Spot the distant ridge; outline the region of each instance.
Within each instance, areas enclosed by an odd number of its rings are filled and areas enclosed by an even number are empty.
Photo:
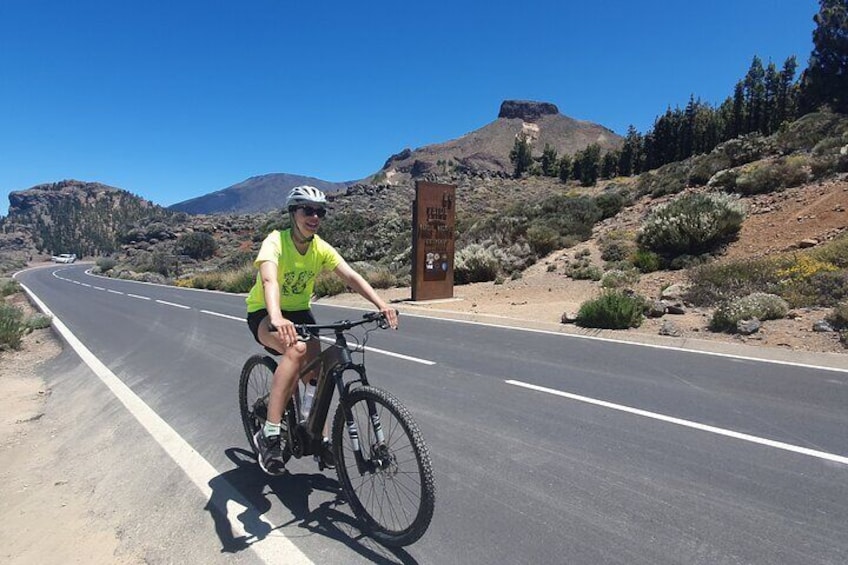
[[[253,213],[283,208],[286,197],[291,188],[304,184],[312,185],[330,194],[345,190],[352,182],[334,183],[311,177],[282,173],[273,173],[252,177],[239,183],[212,193],[177,203],[168,207],[169,210],[197,214]]]

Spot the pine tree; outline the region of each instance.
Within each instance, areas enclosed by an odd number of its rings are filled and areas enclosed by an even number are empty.
[[[619,174],[623,176],[630,176],[641,172],[640,165],[642,153],[642,137],[632,124],[630,125],[627,132],[619,157],[619,164],[618,166]]]
[[[765,101],[764,109],[763,130],[761,130],[766,136],[776,131],[780,124],[778,113],[778,94],[780,87],[780,76],[774,63],[770,61],[766,69],[764,81]]]
[[[555,148],[546,143],[543,152],[541,159],[541,166],[542,174],[547,177],[557,177],[559,173],[559,164],[557,156],[557,152]]]
[[[609,151],[603,155],[601,160],[600,173],[601,178],[607,179],[611,179],[617,176],[618,172],[618,164],[620,156],[618,151]]]
[[[796,117],[797,95],[797,86],[794,82],[795,75],[797,68],[797,63],[794,55],[786,59],[780,74],[780,81],[778,86],[777,101],[777,119],[778,127],[786,121]]]
[[[813,33],[814,48],[809,58],[808,67],[804,72],[801,81],[801,111],[806,112],[813,111],[826,104],[831,110],[842,113],[848,113],[848,0],[819,0],[821,10],[813,17],[817,26]]]
[[[560,158],[558,166],[559,173],[559,177],[561,181],[566,182],[569,180],[572,172],[572,159],[567,153]]]
[[[599,145],[593,143],[588,146],[581,152],[579,160],[580,162],[580,181],[583,186],[592,186],[596,184],[600,170],[600,153],[601,149]]]
[[[516,177],[520,177],[525,172],[529,169],[533,162],[529,141],[525,135],[521,134],[516,136],[513,149],[511,151],[509,157],[514,166],[514,173]]]
[[[743,133],[747,133],[761,131],[765,100],[764,71],[761,60],[758,56],[754,56],[751,66],[744,80],[746,111],[746,121],[745,128]]]

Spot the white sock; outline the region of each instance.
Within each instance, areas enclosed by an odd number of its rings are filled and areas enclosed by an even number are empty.
[[[281,423],[274,423],[267,421],[264,425],[263,432],[266,437],[279,436],[281,431]]]

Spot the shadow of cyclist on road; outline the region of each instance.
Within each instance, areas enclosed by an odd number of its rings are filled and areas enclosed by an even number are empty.
[[[230,448],[224,451],[235,467],[218,475],[209,482],[213,494],[204,509],[209,511],[222,544],[221,553],[236,553],[265,538],[274,530],[294,525],[313,534],[319,534],[343,544],[372,562],[388,564],[400,563],[412,565],[418,562],[403,549],[389,549],[362,534],[354,517],[338,508],[346,506],[338,481],[321,473],[288,473],[279,477],[271,477],[261,471],[252,452],[238,448]],[[291,512],[291,519],[276,526],[263,517],[273,506],[272,494]],[[229,502],[234,502],[245,508],[235,517],[242,525],[246,535],[234,535],[226,507]],[[310,495],[321,490],[332,496],[311,510],[309,503]]]

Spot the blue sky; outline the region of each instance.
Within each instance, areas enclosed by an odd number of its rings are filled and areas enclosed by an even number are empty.
[[[623,135],[631,123],[643,133],[668,106],[685,106],[691,93],[712,104],[721,102],[747,70],[754,55],[780,66],[789,55],[797,55],[800,70],[808,65],[816,0],[714,0],[710,2],[596,0],[592,2],[432,0],[424,3],[255,0],[0,0],[0,214],[7,214],[9,192],[68,178],[100,182],[122,188],[165,206],[220,189],[256,175],[279,172],[307,175],[331,181],[357,180],[379,170],[391,153],[454,139],[494,121],[503,99],[528,99],[555,103],[564,115],[600,123]]]

